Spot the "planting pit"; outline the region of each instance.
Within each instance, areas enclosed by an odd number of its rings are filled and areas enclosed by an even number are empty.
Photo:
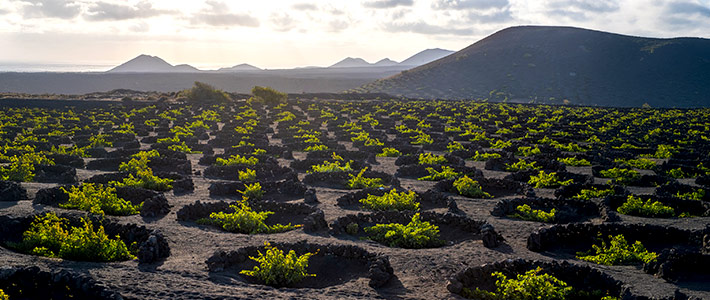
[[[132,224],[121,224],[109,219],[89,215],[87,218],[94,224],[94,228],[98,228],[98,226],[103,226],[107,235],[112,238],[119,234],[121,239],[129,248],[136,247],[135,253],[140,263],[152,263],[163,259],[170,255],[170,247],[167,241],[161,232],[157,230],[152,230],[145,227]],[[0,216],[0,243],[4,247],[8,248],[8,243],[17,243],[22,241],[22,235],[30,226],[35,219],[36,215],[16,218],[5,216]],[[85,215],[74,213],[57,214],[58,217],[68,219],[69,223],[71,227],[78,227],[82,226],[81,218]]]
[[[119,293],[111,290],[104,284],[95,280],[88,275],[76,273],[64,270],[58,271],[44,271],[37,267],[4,267],[0,269],[0,289],[12,299],[85,299],[108,300],[116,300],[123,299]]]
[[[307,277],[301,281],[289,287],[294,288],[323,288],[337,285],[364,277],[369,278],[369,286],[373,288],[383,287],[394,275],[387,256],[371,253],[358,246],[326,244],[313,244],[304,242],[296,243],[272,243],[271,245],[286,252],[293,250],[298,256],[307,253],[316,253],[308,262],[307,272],[316,275],[315,277]],[[242,270],[251,270],[258,263],[248,258],[257,256],[259,251],[265,253],[265,248],[261,246],[249,246],[230,251],[218,250],[206,262],[211,275],[222,275],[243,282],[253,284],[265,284],[254,278],[238,273]]]
[[[170,210],[170,206],[166,198],[162,193],[147,189],[130,187],[117,187],[116,192],[118,197],[130,202],[134,205],[144,204],[140,211],[140,216],[147,218],[153,218],[165,216]],[[63,186],[61,187],[56,187],[40,189],[33,200],[33,204],[41,204],[56,207],[63,203],[67,202],[69,198],[68,194],[63,191],[62,188],[69,190],[71,186]]]
[[[517,198],[513,199],[501,199],[492,210],[491,215],[499,217],[508,217],[517,212],[517,207],[523,205],[528,205],[534,210],[542,210],[549,213],[552,209],[556,210],[554,220],[550,223],[562,223],[583,222],[600,216],[599,209],[595,203],[584,200],[559,200],[543,198]]]
[[[417,196],[416,201],[420,203],[419,208],[421,210],[447,208],[451,212],[458,213],[459,210],[455,201],[441,192],[430,190],[423,193],[416,193]],[[336,201],[338,206],[351,210],[366,210],[360,200],[367,198],[368,195],[381,196],[391,191],[391,188],[370,188],[351,193],[346,194],[340,197]],[[398,190],[397,193],[407,192],[404,190]]]
[[[304,184],[296,180],[283,180],[285,181],[273,182],[259,182],[261,189],[264,193],[261,199],[273,201],[290,201],[304,198],[307,188]],[[211,183],[209,189],[210,197],[242,198],[242,193],[238,192],[245,190],[245,185],[252,184],[238,181],[216,181]]]
[[[349,189],[348,182],[352,177],[351,176],[357,176],[359,172],[355,171],[350,172],[336,172],[314,173],[309,173],[304,177],[303,182],[308,185],[331,188],[338,189]],[[376,171],[368,171],[363,172],[362,176],[368,178],[377,178],[381,179],[381,183],[385,186],[399,188],[400,184],[399,180],[395,177],[387,173]]]
[[[255,212],[266,211],[271,211],[275,213],[271,215],[263,222],[271,226],[278,224],[282,224],[303,225],[303,230],[307,232],[313,232],[327,229],[327,224],[324,217],[324,213],[319,209],[313,207],[302,203],[283,203],[268,201],[249,202],[248,204]],[[223,201],[215,202],[198,202],[185,206],[177,212],[177,220],[183,222],[195,222],[200,219],[209,217],[211,213],[218,212],[233,213],[235,210],[229,207],[230,204],[237,204]],[[214,226],[205,225],[213,228]]]
[[[471,178],[480,184],[482,191],[487,193],[495,198],[515,195],[530,196],[534,195],[534,191],[528,184],[506,179],[482,178]],[[433,189],[439,191],[460,195],[454,186],[455,179],[448,180],[443,180],[438,182]],[[469,197],[464,195],[460,196]]]
[[[496,278],[490,275],[495,272],[500,272],[508,278],[515,279],[517,275],[522,274],[530,270],[541,268],[541,274],[545,273],[553,276],[560,280],[565,282],[576,290],[580,290],[588,292],[596,291],[600,291],[602,295],[608,295],[616,297],[621,297],[623,287],[621,282],[602,272],[596,269],[586,266],[571,264],[567,262],[550,262],[535,260],[514,259],[491,263],[475,267],[470,267],[462,271],[455,273],[449,280],[447,288],[450,292],[461,296],[465,295],[464,289],[473,290],[477,288],[494,293],[496,289]]]

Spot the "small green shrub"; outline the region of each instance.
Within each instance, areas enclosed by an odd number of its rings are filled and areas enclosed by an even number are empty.
[[[261,198],[265,192],[262,190],[262,186],[257,182],[258,183],[249,184],[245,184],[245,190],[243,191],[237,191],[242,194],[243,199],[248,200],[257,200],[261,199]]]
[[[268,211],[255,212],[252,209],[244,199],[235,205],[228,206],[233,209],[234,213],[214,212],[210,214],[209,218],[204,218],[197,220],[197,224],[210,225],[220,227],[227,231],[236,233],[249,234],[266,234],[283,232],[302,227],[302,225],[291,225],[291,223],[285,224],[268,225],[264,222],[269,216],[274,214],[274,212]]]
[[[475,154],[471,159],[475,161],[486,161],[490,159],[496,158],[500,158],[501,156],[500,154],[496,153],[479,153],[477,150]]]
[[[614,162],[620,164],[624,166],[628,166],[639,169],[644,169],[649,170],[654,168],[657,166],[656,162],[647,158],[640,158],[636,159],[631,159],[627,160],[621,159],[615,159]]]
[[[447,166],[442,166],[442,171],[436,171],[436,169],[432,167],[427,167],[426,170],[430,175],[425,176],[418,178],[418,180],[425,181],[435,181],[453,179],[461,175],[457,172],[451,167]]]
[[[270,106],[274,106],[287,103],[287,94],[276,90],[270,87],[253,86],[252,90],[252,94],[256,100]]]
[[[589,200],[593,198],[602,198],[614,194],[614,189],[611,188],[607,189],[598,189],[594,187],[590,188],[592,189],[583,189],[576,195],[572,197],[573,199],[584,200]]]
[[[705,196],[706,193],[704,189],[697,189],[690,192],[684,193],[676,192],[675,197],[686,200],[691,200],[702,201]]]
[[[462,195],[475,198],[491,198],[491,195],[483,191],[478,181],[473,180],[467,176],[463,176],[453,182],[453,186],[461,196]]]
[[[604,265],[622,265],[640,263],[638,262],[648,263],[654,261],[657,257],[656,253],[647,251],[640,241],[636,241],[632,244],[628,243],[624,236],[620,234],[615,236],[609,235],[609,245],[603,239],[600,246],[596,245],[592,245],[592,250],[585,252],[578,252],[576,257],[582,260]]]
[[[417,201],[417,196],[415,192],[411,191],[398,193],[395,188],[381,196],[372,195],[368,195],[367,198],[361,199],[360,201],[367,209],[384,211],[387,210],[418,210],[420,205]]]
[[[619,168],[615,168],[599,171],[601,177],[608,178],[613,178],[615,182],[624,185],[628,184],[639,179],[641,176],[639,172],[631,169]]]
[[[306,171],[309,173],[319,173],[342,172],[349,172],[353,171],[352,167],[350,166],[350,162],[348,162],[343,166],[341,166],[340,161],[331,162],[325,161],[324,163],[317,165],[311,166],[311,170]]]
[[[4,292],[1,288],[0,290],[0,300],[8,300],[10,299],[8,295],[4,293]]]
[[[544,273],[540,274],[542,271],[541,267],[517,275],[517,279],[510,279],[500,272],[495,272],[490,275],[497,279],[495,292],[491,292],[477,288],[475,290],[463,289],[463,296],[470,299],[499,300],[537,300],[541,299],[548,300],[563,300],[568,298],[573,292],[573,288],[568,286],[566,282],[562,281],[551,275]]]
[[[368,234],[368,238],[391,247],[412,248],[416,249],[421,248],[444,246],[445,242],[439,238],[439,227],[428,222],[420,220],[420,216],[417,212],[412,218],[410,222],[406,225],[396,223],[384,224],[379,224],[362,229]]]
[[[173,151],[185,153],[190,154],[200,154],[203,152],[199,151],[193,151],[190,147],[186,145],[184,141],[178,144],[175,144],[168,146],[168,149]]]
[[[506,171],[514,172],[518,171],[533,170],[542,169],[540,168],[542,167],[534,165],[537,163],[534,161],[529,163],[523,159],[519,159],[519,161],[512,164],[506,164]]]
[[[573,180],[571,179],[565,181],[561,181],[558,177],[556,172],[547,173],[543,171],[539,171],[538,175],[534,175],[530,176],[528,183],[532,185],[535,188],[545,188],[561,186],[572,184]]]
[[[346,233],[347,233],[351,235],[357,235],[359,231],[359,227],[358,223],[352,222],[346,226]]]
[[[629,195],[626,202],[616,209],[620,213],[628,215],[633,215],[647,217],[671,217],[675,215],[675,212],[673,208],[664,205],[658,201],[651,202],[651,199],[644,201],[639,197],[636,197],[632,195]]]
[[[588,160],[584,159],[579,159],[575,157],[571,157],[567,158],[557,158],[557,162],[558,161],[566,165],[573,166],[590,166],[591,164]]]
[[[553,208],[550,212],[546,212],[542,210],[532,209],[528,204],[524,204],[516,207],[516,212],[508,217],[516,218],[528,221],[546,222],[549,223],[554,221],[555,217],[556,209]]]
[[[5,180],[23,182],[29,182],[33,180],[35,175],[34,173],[35,169],[34,165],[28,162],[15,159],[16,155],[10,158],[11,163],[7,166],[0,167],[0,179]]]
[[[248,168],[247,169],[243,171],[239,170],[238,173],[238,178],[240,181],[249,182],[256,180],[256,171]]]
[[[85,183],[79,187],[74,185],[68,190],[62,187],[61,190],[70,196],[68,201],[59,205],[60,207],[70,209],[77,209],[91,212],[89,213],[103,215],[105,214],[122,216],[138,214],[141,208],[142,204],[133,206],[130,202],[118,197],[114,187],[105,187],[99,184]]]
[[[306,147],[303,151],[305,152],[324,151],[328,150],[329,148],[328,146],[320,144],[316,144],[318,145],[311,145]]]
[[[167,191],[172,189],[172,184],[173,180],[168,178],[161,178],[154,175],[153,174],[151,169],[139,171],[134,177],[134,174],[130,174],[120,182],[115,181],[109,182],[109,186],[110,185],[117,187],[137,187],[159,191]]]
[[[233,155],[231,156],[227,159],[220,158],[216,158],[216,165],[219,166],[225,166],[246,165],[251,165],[251,166],[255,165],[259,163],[259,159],[255,157],[247,157],[236,154],[238,155]]]
[[[433,143],[433,140],[430,135],[426,134],[420,132],[419,134],[413,137],[412,138],[413,142],[409,142],[414,145],[428,145]]]
[[[308,263],[309,259],[317,253],[308,253],[298,256],[292,249],[286,255],[282,250],[270,245],[271,244],[265,241],[265,253],[259,252],[258,257],[248,257],[260,264],[251,270],[241,270],[240,274],[254,277],[268,285],[277,286],[277,287],[286,286],[302,281],[305,277],[314,277],[317,275],[307,273]]]
[[[350,178],[347,184],[348,188],[352,189],[373,188],[383,187],[382,180],[381,178],[369,178],[362,176],[367,169],[368,168],[364,168],[356,175],[349,174]]]
[[[182,93],[187,99],[189,101],[197,103],[210,102],[216,102],[221,103],[230,101],[231,97],[223,91],[215,89],[214,87],[208,84],[196,81],[191,89],[182,91]]]
[[[506,148],[512,146],[512,141],[508,141],[498,140],[490,146],[490,148],[495,149],[501,149]]]
[[[96,261],[105,262],[135,259],[119,236],[111,239],[105,234],[103,225],[95,229],[93,223],[82,218],[82,227],[68,227],[68,219],[60,218],[53,213],[48,213],[42,216],[37,216],[28,230],[24,232],[22,241],[12,246],[23,252],[30,253],[37,255],[83,261]]]
[[[380,153],[375,156],[384,157],[396,157],[401,156],[401,152],[394,148],[388,147],[384,147],[386,148],[383,148],[381,153]]]
[[[666,175],[672,178],[680,179],[685,178],[689,178],[695,176],[692,174],[688,174],[684,172],[681,168],[675,168],[666,171]]]
[[[465,149],[463,145],[455,140],[447,145],[447,152],[451,152],[459,150],[463,150]]]
[[[534,148],[529,146],[520,146],[522,147],[518,147],[516,154],[515,152],[516,155],[525,156],[531,156],[539,154],[541,154],[541,150],[537,147]]]
[[[444,164],[448,162],[448,161],[444,156],[432,154],[430,153],[421,153],[419,154],[418,163],[421,164]]]

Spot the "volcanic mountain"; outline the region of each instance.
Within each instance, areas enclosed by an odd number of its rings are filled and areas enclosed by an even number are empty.
[[[159,57],[142,54],[110,70],[107,72],[114,73],[187,73],[200,72],[200,70],[189,65],[183,64],[174,66],[168,63]]]
[[[646,103],[654,107],[693,107],[710,105],[710,40],[699,38],[679,38],[665,39],[636,37],[571,27],[524,26],[508,28],[495,33],[455,53],[438,60],[364,86],[356,91],[379,92],[415,98],[468,99],[487,99],[491,101],[500,101],[615,106],[640,106]]]

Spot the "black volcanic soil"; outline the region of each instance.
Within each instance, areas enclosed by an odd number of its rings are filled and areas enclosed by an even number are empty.
[[[180,192],[168,191],[163,194],[170,206],[169,214],[148,218],[139,216],[118,217],[106,216],[110,221],[122,224],[134,224],[159,231],[170,245],[170,255],[165,259],[149,264],[130,261],[107,263],[78,262],[22,254],[0,247],[0,259],[3,267],[24,267],[35,266],[47,271],[67,270],[89,276],[127,299],[461,299],[447,288],[449,279],[467,269],[512,259],[561,263],[568,262],[597,270],[624,284],[629,296],[656,299],[673,298],[676,291],[702,299],[710,299],[710,292],[691,285],[676,284],[646,273],[638,266],[601,266],[528,250],[527,241],[531,233],[553,225],[492,216],[491,212],[501,200],[520,198],[521,194],[542,199],[555,199],[555,189],[534,189],[517,185],[509,193],[495,190],[491,199],[477,199],[446,193],[455,204],[455,210],[450,205],[424,207],[430,212],[455,214],[492,225],[505,241],[497,248],[486,248],[480,238],[465,239],[444,247],[424,249],[405,249],[388,247],[374,242],[347,235],[334,237],[326,227],[311,233],[300,229],[282,233],[249,235],[231,233],[220,230],[205,230],[204,226],[178,221],[177,211],[198,201],[208,203],[235,199],[239,197],[211,196],[209,188],[213,183],[224,181],[204,177],[206,166],[199,163],[203,154],[187,154],[185,158],[191,162],[194,191]],[[273,288],[233,275],[210,271],[206,262],[219,251],[229,252],[248,247],[262,247],[265,241],[282,244],[306,243],[316,245],[350,245],[360,247],[369,253],[388,258],[394,275],[384,287],[372,288],[363,269],[355,269],[340,279],[318,284],[287,288]],[[328,226],[339,218],[355,213],[353,208],[343,208],[336,199],[356,191],[306,185],[306,189],[316,192],[303,192],[303,197],[288,197],[286,203],[306,203],[323,212]],[[7,201],[0,201],[0,216],[24,217],[47,211],[68,212],[58,207],[32,203],[39,189],[57,187],[58,183],[21,182],[29,200],[22,195]],[[657,219],[618,215],[618,224],[649,224],[693,231],[705,230],[708,217]],[[321,126],[320,107],[316,110],[307,110],[311,104],[338,109],[344,102],[305,102],[289,106],[289,110],[297,114],[300,120],[310,120],[314,128],[323,132],[322,140],[334,139],[335,125]],[[273,111],[262,110],[258,119],[266,124],[260,129],[270,146],[283,146],[281,140],[272,137],[295,123],[279,124]],[[422,194],[435,188],[436,182],[399,177],[399,190],[412,190]],[[374,162],[366,161],[372,171],[395,175],[398,170],[395,157],[376,157]],[[510,172],[485,170],[485,162],[465,160],[465,167],[482,171],[478,175],[488,179],[504,179]],[[386,133],[388,147],[412,147],[393,138],[399,134],[391,126],[378,125],[367,130]],[[274,155],[281,167],[289,167],[293,161],[307,159],[307,153],[293,150],[291,158],[286,152]],[[112,172],[77,168],[76,177],[81,183],[94,176]],[[205,147],[226,124],[221,122],[209,131],[209,139],[194,142]],[[591,167],[566,167],[569,173],[592,176]],[[630,191],[637,194],[654,194],[655,187],[632,187]],[[337,141],[347,150],[358,151],[351,141]],[[593,224],[609,223],[601,217],[592,215],[588,221]],[[149,132],[149,136],[164,135],[168,128],[161,127]],[[316,259],[313,265],[322,270],[328,259]],[[352,265],[351,261],[332,260],[338,263],[333,268]],[[465,147],[482,149],[478,143],[462,141]],[[140,142],[140,149],[149,150],[152,144]],[[184,106],[179,104],[171,107],[160,105],[160,111]],[[299,170],[297,178],[302,182],[307,172]],[[372,104],[366,104],[360,109],[376,111]],[[214,146],[214,154],[223,154],[225,149]],[[681,183],[696,186],[693,179],[685,179]],[[604,183],[606,179],[594,178],[596,183]],[[389,118],[383,117],[380,124],[387,124]],[[442,151],[426,151],[441,155],[447,154]],[[424,118],[430,111],[417,112]],[[596,206],[602,199],[592,199]],[[87,163],[97,159],[84,158]],[[233,107],[243,107],[243,101]],[[234,112],[224,114],[224,120]],[[392,124],[401,125],[402,121],[398,120]],[[324,276],[334,274],[330,269]],[[356,212],[366,214],[370,212],[361,210]],[[421,146],[415,146],[416,151],[421,151]],[[339,117],[347,119],[346,113]]]

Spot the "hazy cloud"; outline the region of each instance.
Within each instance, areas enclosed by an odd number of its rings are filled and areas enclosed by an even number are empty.
[[[209,7],[193,15],[192,22],[194,24],[205,24],[213,26],[235,26],[258,27],[260,23],[258,19],[247,14],[241,14],[231,13],[229,8],[225,3],[217,1],[206,1],[206,3]]]
[[[510,21],[514,19],[509,8],[506,8],[488,13],[481,13],[476,11],[469,13],[468,18],[471,21],[483,24],[488,23],[502,23]]]
[[[44,17],[66,19],[73,19],[81,13],[81,7],[76,1],[50,0],[23,0],[24,5],[22,9],[23,15],[31,18]]]
[[[8,14],[10,12],[9,10],[0,8],[0,15]]]
[[[414,2],[412,1],[414,0],[377,0],[375,1],[369,1],[364,3],[365,8],[366,7],[373,8],[391,8],[399,6],[412,6]]]
[[[329,31],[334,32],[339,32],[348,28],[349,24],[348,22],[341,20],[333,20],[329,22]]]
[[[699,15],[707,17],[710,17],[710,6],[705,6],[697,3],[691,2],[671,2],[667,7],[667,12],[671,14],[695,15]]]
[[[141,18],[146,18],[160,15],[173,13],[172,11],[155,9],[150,2],[142,1],[135,5],[124,5],[105,2],[98,2],[92,5],[88,10],[89,14],[87,18],[91,20],[96,20],[100,21],[109,20],[123,20]]]
[[[453,28],[449,26],[442,26],[434,25],[423,22],[409,22],[407,23],[391,23],[385,25],[384,29],[391,32],[409,32],[430,35],[441,35],[439,34],[448,35],[474,35],[474,30],[470,28]]]
[[[318,10],[318,8],[315,4],[309,3],[299,3],[292,5],[292,7],[293,9],[306,11],[307,10]]]
[[[505,7],[509,5],[509,0],[437,0],[432,3],[432,8],[441,10],[452,9],[460,10],[463,9],[482,9],[501,8]]]
[[[295,23],[293,18],[289,14],[285,13],[273,13],[270,17],[270,22],[273,28],[278,31],[282,31],[282,32],[291,30],[295,27]]]
[[[619,2],[612,0],[555,0],[547,3],[548,14],[555,16],[567,17],[573,20],[581,21],[589,19],[590,14],[609,13],[617,11],[620,9]]]

